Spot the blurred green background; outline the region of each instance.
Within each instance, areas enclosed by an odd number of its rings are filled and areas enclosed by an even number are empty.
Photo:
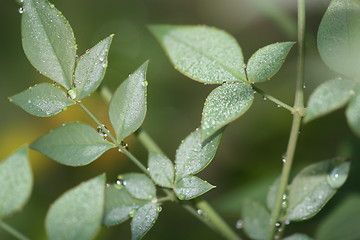
[[[271,43],[283,41],[296,41],[296,0],[106,0],[102,1],[88,0],[52,0],[56,7],[61,10],[72,26],[79,46],[78,54],[82,54],[99,41],[112,33],[116,34],[110,50],[109,65],[103,84],[113,90],[132,72],[146,60],[150,59],[148,74],[148,113],[143,126],[172,160],[181,140],[200,125],[202,107],[205,99],[214,86],[201,84],[184,77],[171,66],[163,51],[147,29],[147,24],[205,24],[224,29],[235,37],[241,46],[246,60],[259,48]],[[225,131],[218,153],[213,162],[200,176],[218,187],[204,196],[233,226],[240,217],[241,202],[244,197],[249,197],[263,202],[269,185],[281,171],[281,155],[285,152],[291,121],[290,113],[257,95],[253,106],[243,117],[232,124]],[[15,1],[2,0],[0,11],[0,113],[0,160],[24,144],[29,144],[38,137],[65,122],[80,120],[92,124],[91,120],[75,105],[65,112],[50,118],[38,118],[30,115],[9,102],[7,98],[41,81],[48,81],[31,66],[22,50],[19,7]],[[109,182],[114,182],[118,173],[138,171],[128,159],[115,151],[106,153],[98,160],[86,167],[73,168],[60,165],[36,152],[29,150],[35,179],[33,193],[29,202],[22,211],[5,220],[32,239],[45,239],[44,220],[49,205],[66,190],[105,171]],[[355,156],[359,143],[348,128],[342,110],[302,127],[293,172],[308,164],[339,155]],[[177,205],[169,203],[164,205],[157,223],[144,239],[216,239],[220,238]],[[307,1],[306,89],[306,97],[322,82],[335,76],[322,62],[316,49],[316,30],[330,0]],[[280,72],[269,82],[257,86],[291,105],[293,101],[295,76],[296,48],[294,48]],[[360,168],[355,160],[353,171],[347,184],[325,209],[329,210],[349,192],[360,191],[357,185]],[[129,221],[119,226],[102,229],[97,239],[129,239],[130,234]],[[107,123],[107,106],[97,92],[84,102],[102,121]],[[325,213],[317,216],[309,222],[289,226],[289,233],[301,227],[311,234]],[[146,163],[147,153],[134,137],[127,140],[131,151]],[[0,239],[13,239],[0,229]]]

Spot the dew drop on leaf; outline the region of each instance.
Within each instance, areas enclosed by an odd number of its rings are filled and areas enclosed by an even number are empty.
[[[331,170],[331,171],[327,177],[328,182],[331,187],[336,189],[342,186],[346,180],[347,178],[350,166],[350,163],[348,162],[344,162],[342,163]]]
[[[129,212],[129,216],[130,218],[134,217],[135,213],[136,215],[137,210],[135,209],[134,209]]]
[[[162,211],[162,207],[161,206],[157,206],[156,208],[156,212],[159,213]]]
[[[236,229],[242,229],[244,225],[244,221],[240,219],[238,220],[237,220],[235,225]]]
[[[21,15],[24,11],[24,8],[22,7],[21,6],[18,10],[18,11]]]

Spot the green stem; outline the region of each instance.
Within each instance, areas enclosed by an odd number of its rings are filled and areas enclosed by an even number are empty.
[[[292,125],[288,144],[285,157],[283,160],[284,162],[279,185],[279,189],[277,195],[276,201],[271,216],[269,229],[268,234],[268,240],[273,239],[276,233],[276,223],[279,221],[282,209],[281,210],[281,206],[283,199],[283,195],[286,194],[286,189],[289,181],[289,177],[294,157],[298,137],[302,118],[303,114],[304,105],[303,94],[304,70],[304,46],[305,24],[305,0],[298,0],[298,57],[297,70],[296,87],[294,109],[295,109],[293,117]]]
[[[164,154],[160,147],[159,147],[146,131],[141,128],[139,128],[135,133],[137,137],[141,143],[149,152],[153,152],[157,153]]]
[[[218,228],[214,226],[212,222],[209,221],[209,218],[207,218],[207,213],[205,213],[202,215],[200,215],[196,209],[191,205],[187,203],[182,203],[181,206],[196,218],[211,229],[216,232],[220,232],[216,229]]]
[[[4,222],[0,220],[0,227],[7,232],[16,238],[20,240],[31,240],[25,236],[9,225]]]
[[[283,102],[276,98],[268,94],[262,90],[257,87],[253,85],[253,88],[257,93],[261,94],[264,98],[264,99],[268,99],[273,102],[279,106],[284,108],[288,110],[292,113],[296,112],[294,111],[296,110],[292,107]]]

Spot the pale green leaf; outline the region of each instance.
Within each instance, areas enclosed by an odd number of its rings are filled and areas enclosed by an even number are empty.
[[[181,179],[176,183],[176,188],[175,186],[174,191],[177,196],[180,200],[187,200],[195,198],[201,195],[202,195],[210,190],[215,187],[207,182],[195,176],[189,176]]]
[[[356,96],[351,100],[346,110],[346,115],[347,121],[352,130],[359,136],[360,136],[360,92],[358,89],[358,92]]]
[[[78,99],[82,99],[95,91],[99,86],[104,77],[106,70],[108,62],[108,52],[112,41],[113,35],[110,36],[101,41],[92,48],[86,51],[86,53],[82,56],[80,58],[75,70],[74,81],[77,97]]]
[[[137,130],[141,125],[144,120],[146,113],[146,102],[147,88],[146,73],[148,62],[146,62],[140,67],[132,74],[118,87],[113,96],[110,102],[109,109],[109,114],[110,120],[115,131],[118,141],[122,140]]]
[[[58,162],[65,165],[74,166],[79,166],[86,165],[95,160],[105,152],[111,148],[115,148],[114,144],[107,141],[101,136],[94,129],[88,125],[83,123],[71,123],[59,127],[42,136],[31,144],[31,148],[40,152]]]
[[[105,188],[105,175],[103,174],[87,181],[66,192],[55,201],[51,206],[47,214],[45,223],[47,235],[50,240],[82,240],[93,239],[100,228],[102,220],[104,208]]]
[[[308,219],[317,214],[332,197],[336,193],[337,189],[343,185],[348,175],[350,163],[341,159],[336,158],[316,163],[305,168],[295,177],[290,186],[288,196],[288,207],[286,211],[286,220],[299,221]]]
[[[123,186],[114,185],[110,185],[106,187],[105,198],[105,210],[103,220],[103,224],[106,226],[110,226],[122,223],[131,217],[131,216],[137,209],[149,201],[140,200],[133,198]]]
[[[332,70],[345,75],[353,79],[360,77],[360,44],[359,46],[360,38],[360,2],[357,0],[333,0],[327,10],[323,18],[319,27],[317,39],[318,41],[318,48],[321,56],[324,61]]]
[[[27,201],[31,193],[33,182],[33,178],[27,152],[27,147],[24,146],[8,157],[2,162],[0,162],[0,181],[1,185],[0,190],[0,219],[9,215],[20,209]]]
[[[205,83],[213,83],[217,84],[225,82],[229,82],[246,81],[245,73],[243,67],[244,63],[241,49],[236,40],[229,34],[221,30],[212,27],[204,26],[182,26],[160,25],[154,25],[149,28],[165,50],[176,69],[185,75],[197,81]]]
[[[69,106],[75,104],[75,101],[68,98],[66,93],[58,87],[48,83],[41,83],[9,98],[11,102],[12,102],[18,105],[30,114],[41,117],[47,117],[55,115],[63,111]]]
[[[294,234],[293,234],[290,236],[284,238],[283,240],[313,240],[313,239],[306,235],[301,233],[296,233]]]
[[[338,78],[325,82],[316,88],[310,96],[304,121],[308,122],[316,118],[320,117],[338,109],[342,107],[349,101],[351,97],[355,95],[354,89],[356,85],[355,81],[339,78]]]
[[[182,142],[178,148],[176,152],[175,169],[176,177],[176,181],[186,176],[200,172],[203,169],[211,162],[214,157],[221,138],[222,132],[218,132],[212,136],[205,142],[202,141],[201,136],[201,130],[196,130],[186,137]]]
[[[261,82],[268,80],[272,77],[278,72],[294,44],[293,42],[283,42],[281,43],[277,43],[266,46],[260,49],[253,54],[249,60],[246,69],[247,73],[248,81],[252,83]]]
[[[150,152],[149,155],[148,163],[149,171],[150,175],[154,182],[160,186],[170,188],[172,188],[174,184],[174,166],[172,162],[165,156],[161,154],[153,152]]]
[[[275,207],[275,204],[279,187],[280,179],[280,177],[279,177],[277,178],[276,178],[272,185],[269,188],[269,190],[267,196],[267,200],[266,204],[268,209],[271,210]]]
[[[338,204],[334,210],[330,212],[320,224],[316,232],[316,240],[351,240],[360,239],[360,230],[359,226],[360,220],[360,194],[348,196]]]
[[[24,11],[22,15],[22,38],[23,48],[27,57],[32,64],[39,72],[68,89],[70,89],[72,85],[72,78],[75,64],[76,46],[74,35],[70,25],[61,12],[56,9],[54,5],[44,0],[26,0],[23,7]]]
[[[207,98],[205,102],[202,114],[201,127],[202,139],[203,141],[215,133],[220,129],[241,116],[249,109],[253,102],[254,96],[253,90],[250,84],[244,83],[231,83],[229,84],[224,84],[218,87],[211,92]]]
[[[125,186],[125,187],[132,197],[139,199],[147,200],[151,200],[155,198],[156,196],[156,189],[154,183],[146,175],[138,173],[130,173],[122,175],[118,177],[121,182],[122,180],[122,185]]]
[[[259,240],[266,239],[267,232],[269,225],[270,219],[270,215],[269,213],[264,206],[257,202],[255,202],[247,199],[243,201],[242,209],[243,225],[245,233],[252,239]]]
[[[138,209],[133,218],[131,224],[132,240],[138,240],[142,238],[151,228],[155,223],[157,219],[159,213],[160,207],[155,203],[148,203]]]

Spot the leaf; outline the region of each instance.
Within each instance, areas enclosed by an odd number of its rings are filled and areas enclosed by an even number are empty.
[[[290,236],[284,238],[283,240],[311,240],[313,239],[304,234],[300,233],[296,233],[294,234],[293,234]]]
[[[11,102],[13,102],[22,108],[29,113],[36,116],[43,117],[48,117],[53,116],[63,111],[69,106],[75,104],[75,101],[68,98],[66,93],[58,87],[48,83],[41,83],[9,98]]]
[[[202,114],[201,126],[202,132],[202,139],[203,141],[212,135],[217,131],[231,122],[235,120],[245,113],[249,109],[253,102],[254,96],[253,90],[250,84],[244,83],[233,83],[231,84],[224,84],[218,87],[211,92],[207,98],[205,102],[204,107]]]
[[[84,240],[89,239],[93,239],[100,228],[102,220],[104,207],[105,183],[105,175],[103,174],[85,182],[66,192],[55,201],[51,206],[46,217],[46,231],[49,239],[54,240],[76,240],[80,239]]]
[[[31,148],[38,151],[62,164],[72,166],[79,166],[86,165],[95,160],[105,152],[110,149],[116,146],[102,138],[93,128],[86,124],[82,123],[71,123],[59,127],[53,130],[39,138],[31,144]]]
[[[266,238],[270,220],[270,215],[269,213],[264,206],[257,202],[252,201],[248,199],[245,199],[243,203],[242,210],[242,214],[244,225],[243,225],[245,233],[252,239],[261,240]]]
[[[101,41],[91,49],[87,50],[85,54],[81,56],[75,70],[74,83],[76,88],[77,98],[82,99],[95,91],[99,86],[104,77],[106,71],[108,54],[109,49],[114,35],[110,35],[110,36]]]
[[[336,158],[313,164],[305,168],[295,177],[290,186],[288,197],[288,207],[285,216],[287,220],[296,221],[306,220],[316,215],[331,198],[335,194],[337,189],[343,185],[347,177],[349,171],[350,163],[341,159]]]
[[[293,42],[283,42],[279,43],[271,44],[260,49],[253,54],[249,60],[246,69],[247,73],[248,81],[252,83],[261,82],[268,80],[272,77],[278,72],[286,58],[289,52],[295,43]]]
[[[197,130],[193,132],[182,141],[176,152],[175,166],[176,181],[182,178],[192,174],[198,173],[208,165],[214,157],[221,138],[222,133],[220,131],[216,134],[215,134],[204,143],[202,142],[201,137],[201,130]]]
[[[359,206],[360,199],[360,195],[349,195],[338,204],[334,210],[330,212],[320,224],[316,232],[316,240],[337,240],[339,239],[344,240],[349,240],[360,239],[360,230],[359,226],[360,218],[360,204]]]
[[[72,77],[75,64],[76,46],[74,34],[68,22],[59,10],[54,7],[54,5],[44,0],[26,0],[23,7],[24,11],[22,15],[22,38],[23,48],[27,57],[33,66],[42,74],[48,77],[61,85],[67,89],[70,89],[72,85]]]
[[[212,27],[204,26],[182,26],[160,25],[152,25],[150,30],[158,40],[166,52],[175,68],[188,77],[204,83],[209,83],[220,84],[224,82],[231,82],[246,81],[245,73],[243,67],[244,63],[241,48],[233,37],[224,31]]]
[[[146,113],[146,102],[147,88],[146,73],[148,62],[146,62],[131,75],[118,87],[113,96],[110,102],[109,108],[109,112],[110,120],[115,131],[119,142],[137,130],[141,125],[144,120]]]
[[[359,61],[360,63],[360,45],[358,44],[360,40],[360,2],[356,0],[333,0],[330,4],[323,18],[319,27],[317,39],[318,41],[318,47],[321,57],[328,66],[328,67],[337,72],[354,79],[359,78],[360,74]]]
[[[177,196],[180,200],[189,200],[197,197],[201,195],[202,195],[210,190],[215,187],[207,182],[195,176],[189,176],[181,179],[176,183],[176,188],[175,186],[174,191]]]
[[[147,200],[151,200],[155,198],[156,198],[156,190],[155,186],[151,180],[146,175],[138,173],[129,173],[118,177],[120,180],[132,197],[139,199]]]
[[[267,196],[267,200],[266,204],[268,209],[271,210],[275,207],[275,204],[279,187],[280,181],[280,177],[277,177],[271,186],[270,187]]]
[[[155,223],[157,219],[159,212],[159,205],[158,207],[156,203],[148,203],[138,209],[132,220],[131,224],[132,240],[137,240],[142,238],[151,228]]]
[[[358,91],[357,95],[351,100],[346,110],[346,115],[347,121],[351,129],[359,136],[360,136],[360,91]]]
[[[354,81],[340,78],[337,78],[332,80],[325,82],[316,88],[310,96],[304,121],[307,122],[327,114],[340,108],[344,106],[350,99],[355,93],[354,89],[356,84]]]
[[[30,196],[32,188],[33,182],[33,178],[27,152],[27,147],[24,146],[8,157],[4,161],[0,163],[0,181],[1,185],[0,192],[0,219],[10,215],[21,208],[27,201]]]
[[[139,200],[132,197],[124,187],[120,188],[118,186],[110,185],[106,187],[105,196],[105,206],[103,222],[104,226],[110,226],[122,223],[123,222],[130,218],[133,213],[140,207],[144,205],[148,201]]]
[[[161,154],[153,152],[150,152],[149,155],[148,166],[150,175],[154,182],[160,186],[169,188],[173,188],[174,182],[174,166],[172,162],[165,156]]]

